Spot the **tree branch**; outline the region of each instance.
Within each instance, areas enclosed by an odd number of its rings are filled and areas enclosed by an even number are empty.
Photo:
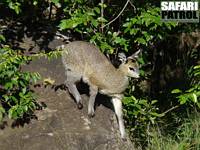
[[[102,6],[101,9],[101,16],[103,19],[104,15],[104,7]],[[104,24],[102,20],[101,24],[101,28],[99,29],[101,29],[101,33],[103,33],[103,28]],[[102,5],[103,5],[104,4],[104,0],[101,0]]]
[[[177,105],[175,106],[174,106],[162,113],[163,115],[164,113],[164,115],[173,110],[179,107],[181,105]]]
[[[102,28],[103,28],[109,25],[115,21],[116,19],[120,17],[120,16],[123,12],[130,1],[131,0],[127,0],[127,1],[123,8],[117,16],[112,20],[108,23],[101,27]]]

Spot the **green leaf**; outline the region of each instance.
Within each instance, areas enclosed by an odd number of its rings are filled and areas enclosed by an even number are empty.
[[[145,22],[145,26],[148,27],[152,22],[151,18],[146,18],[144,22]]]
[[[143,31],[142,33],[145,37],[147,42],[148,41],[151,39],[151,35],[149,34],[147,33],[149,32]]]
[[[197,73],[194,73],[195,78],[196,77],[200,75],[200,72],[195,72]]]
[[[141,44],[147,45],[145,44],[147,43],[144,38],[137,38],[135,41]]]
[[[161,34],[159,34],[157,35],[159,39],[162,39],[163,38]]]
[[[123,27],[128,27],[129,29],[132,25],[131,22],[127,22],[123,24]]]
[[[96,19],[100,22],[105,22],[103,23],[108,22],[105,18],[101,17],[99,17]]]
[[[26,104],[23,108],[26,113],[28,110],[28,106]]]
[[[139,18],[134,18],[132,19],[131,20],[132,25],[133,24],[137,23],[138,19]]]
[[[8,113],[8,117],[11,119],[16,119],[18,116],[17,111],[16,111],[18,107],[17,105],[15,106],[13,106],[13,107],[9,109]]]
[[[152,100],[151,103],[152,105],[158,102],[157,100]]]
[[[131,97],[124,97],[123,100],[124,105],[125,104],[130,104],[128,103],[133,102],[133,98]]]
[[[200,69],[200,65],[196,65],[195,67],[194,65],[194,69]]]
[[[187,97],[185,95],[182,95],[178,96],[180,104],[182,105],[186,103],[187,101]]]
[[[173,94],[181,93],[183,92],[179,89],[175,89],[170,92]]]
[[[197,104],[198,108],[200,108],[200,103],[198,101]]]
[[[104,3],[99,3],[99,6],[103,8],[106,8],[108,6]]]
[[[3,117],[4,113],[5,115],[5,110],[1,105],[0,107],[0,121],[2,121]]]
[[[12,82],[7,82],[4,87],[4,88],[8,90],[13,88],[13,86]]]
[[[162,117],[163,115],[164,114],[159,114],[155,112],[150,112],[151,115],[157,117]]]
[[[97,27],[99,24],[96,20],[92,19],[91,22],[94,27]]]
[[[61,23],[59,25],[60,29],[62,30],[67,29],[72,29],[76,27],[79,23],[79,22],[74,21],[76,20],[67,19],[61,20]]]
[[[95,16],[95,13],[91,11],[88,11],[86,14],[90,16]]]
[[[139,30],[136,28],[134,28],[130,30],[130,35],[136,35],[137,34]]]
[[[98,7],[94,7],[95,12],[98,14],[100,14],[100,9]]]
[[[0,34],[0,41],[1,41],[5,42],[6,40],[4,36]]]
[[[18,14],[19,14],[21,10],[20,8],[21,4],[18,2],[12,3],[14,2],[9,2],[9,7],[15,11],[17,15]]]
[[[105,42],[101,42],[101,43],[100,47],[102,51],[108,51],[111,55],[114,51],[114,50],[110,45]]]
[[[197,103],[197,95],[194,93],[192,93],[193,102],[196,103]]]
[[[8,95],[4,95],[2,96],[6,102],[9,100],[9,96]]]
[[[38,3],[38,1],[34,0],[33,3],[33,4],[35,7]]]
[[[22,89],[22,93],[25,94],[27,90],[27,88],[25,87],[23,88]]]
[[[59,2],[59,0],[51,0],[51,2],[55,3],[53,4],[58,4]]]

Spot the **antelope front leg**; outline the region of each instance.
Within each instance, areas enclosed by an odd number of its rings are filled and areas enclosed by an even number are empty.
[[[88,115],[89,117],[93,117],[94,115],[94,107],[96,96],[98,92],[98,88],[95,86],[91,86],[90,84],[90,94],[88,106]]]
[[[118,121],[119,127],[120,132],[122,140],[123,138],[124,140],[126,135],[125,131],[125,128],[123,118],[122,106],[122,102],[121,101],[122,97],[121,95],[117,95],[112,98],[112,102],[114,107],[115,113]]]
[[[76,101],[78,109],[82,109],[83,108],[82,99],[80,95],[79,91],[78,91],[76,86],[75,83],[66,83],[66,85],[70,93],[72,94]]]

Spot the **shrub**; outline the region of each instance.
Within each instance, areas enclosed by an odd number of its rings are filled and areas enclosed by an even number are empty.
[[[155,127],[154,130],[151,131],[151,136],[149,139],[149,143],[146,149],[149,150],[187,150],[189,149],[198,150],[200,146],[200,131],[199,133],[200,128],[200,124],[199,113],[193,113],[195,114],[190,114],[186,120],[185,118],[183,122],[178,128],[177,126],[177,130],[174,136],[160,132],[162,131],[159,127]]]
[[[21,118],[26,114],[30,114],[36,109],[37,105],[36,101],[35,100],[36,98],[34,94],[30,89],[31,84],[36,82],[40,77],[39,73],[35,73],[25,72],[21,70],[21,65],[25,64],[31,60],[31,57],[22,55],[19,51],[13,50],[8,46],[3,46],[0,50],[0,100],[1,104],[0,109],[0,117],[1,121],[4,115],[8,115],[8,117],[14,119]]]

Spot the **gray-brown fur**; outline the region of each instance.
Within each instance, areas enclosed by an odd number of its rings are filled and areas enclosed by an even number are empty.
[[[100,51],[97,47],[89,43],[80,41],[75,41],[63,46],[62,48],[63,50],[62,60],[65,68],[66,78],[65,84],[67,85],[69,91],[73,96],[77,102],[78,108],[82,108],[82,102],[81,97],[76,87],[76,83],[83,79],[84,82],[88,83],[90,90],[90,95],[88,107],[88,116],[94,116],[94,104],[96,96],[98,92],[105,94],[112,97],[112,101],[114,106],[116,115],[119,123],[120,132],[122,138],[125,138],[125,132],[123,120],[121,98],[122,100],[124,90],[128,87],[128,77],[132,77],[139,78],[138,64],[134,61],[138,54],[138,52],[127,58],[126,62],[122,62],[122,63],[117,70],[111,63]]]

